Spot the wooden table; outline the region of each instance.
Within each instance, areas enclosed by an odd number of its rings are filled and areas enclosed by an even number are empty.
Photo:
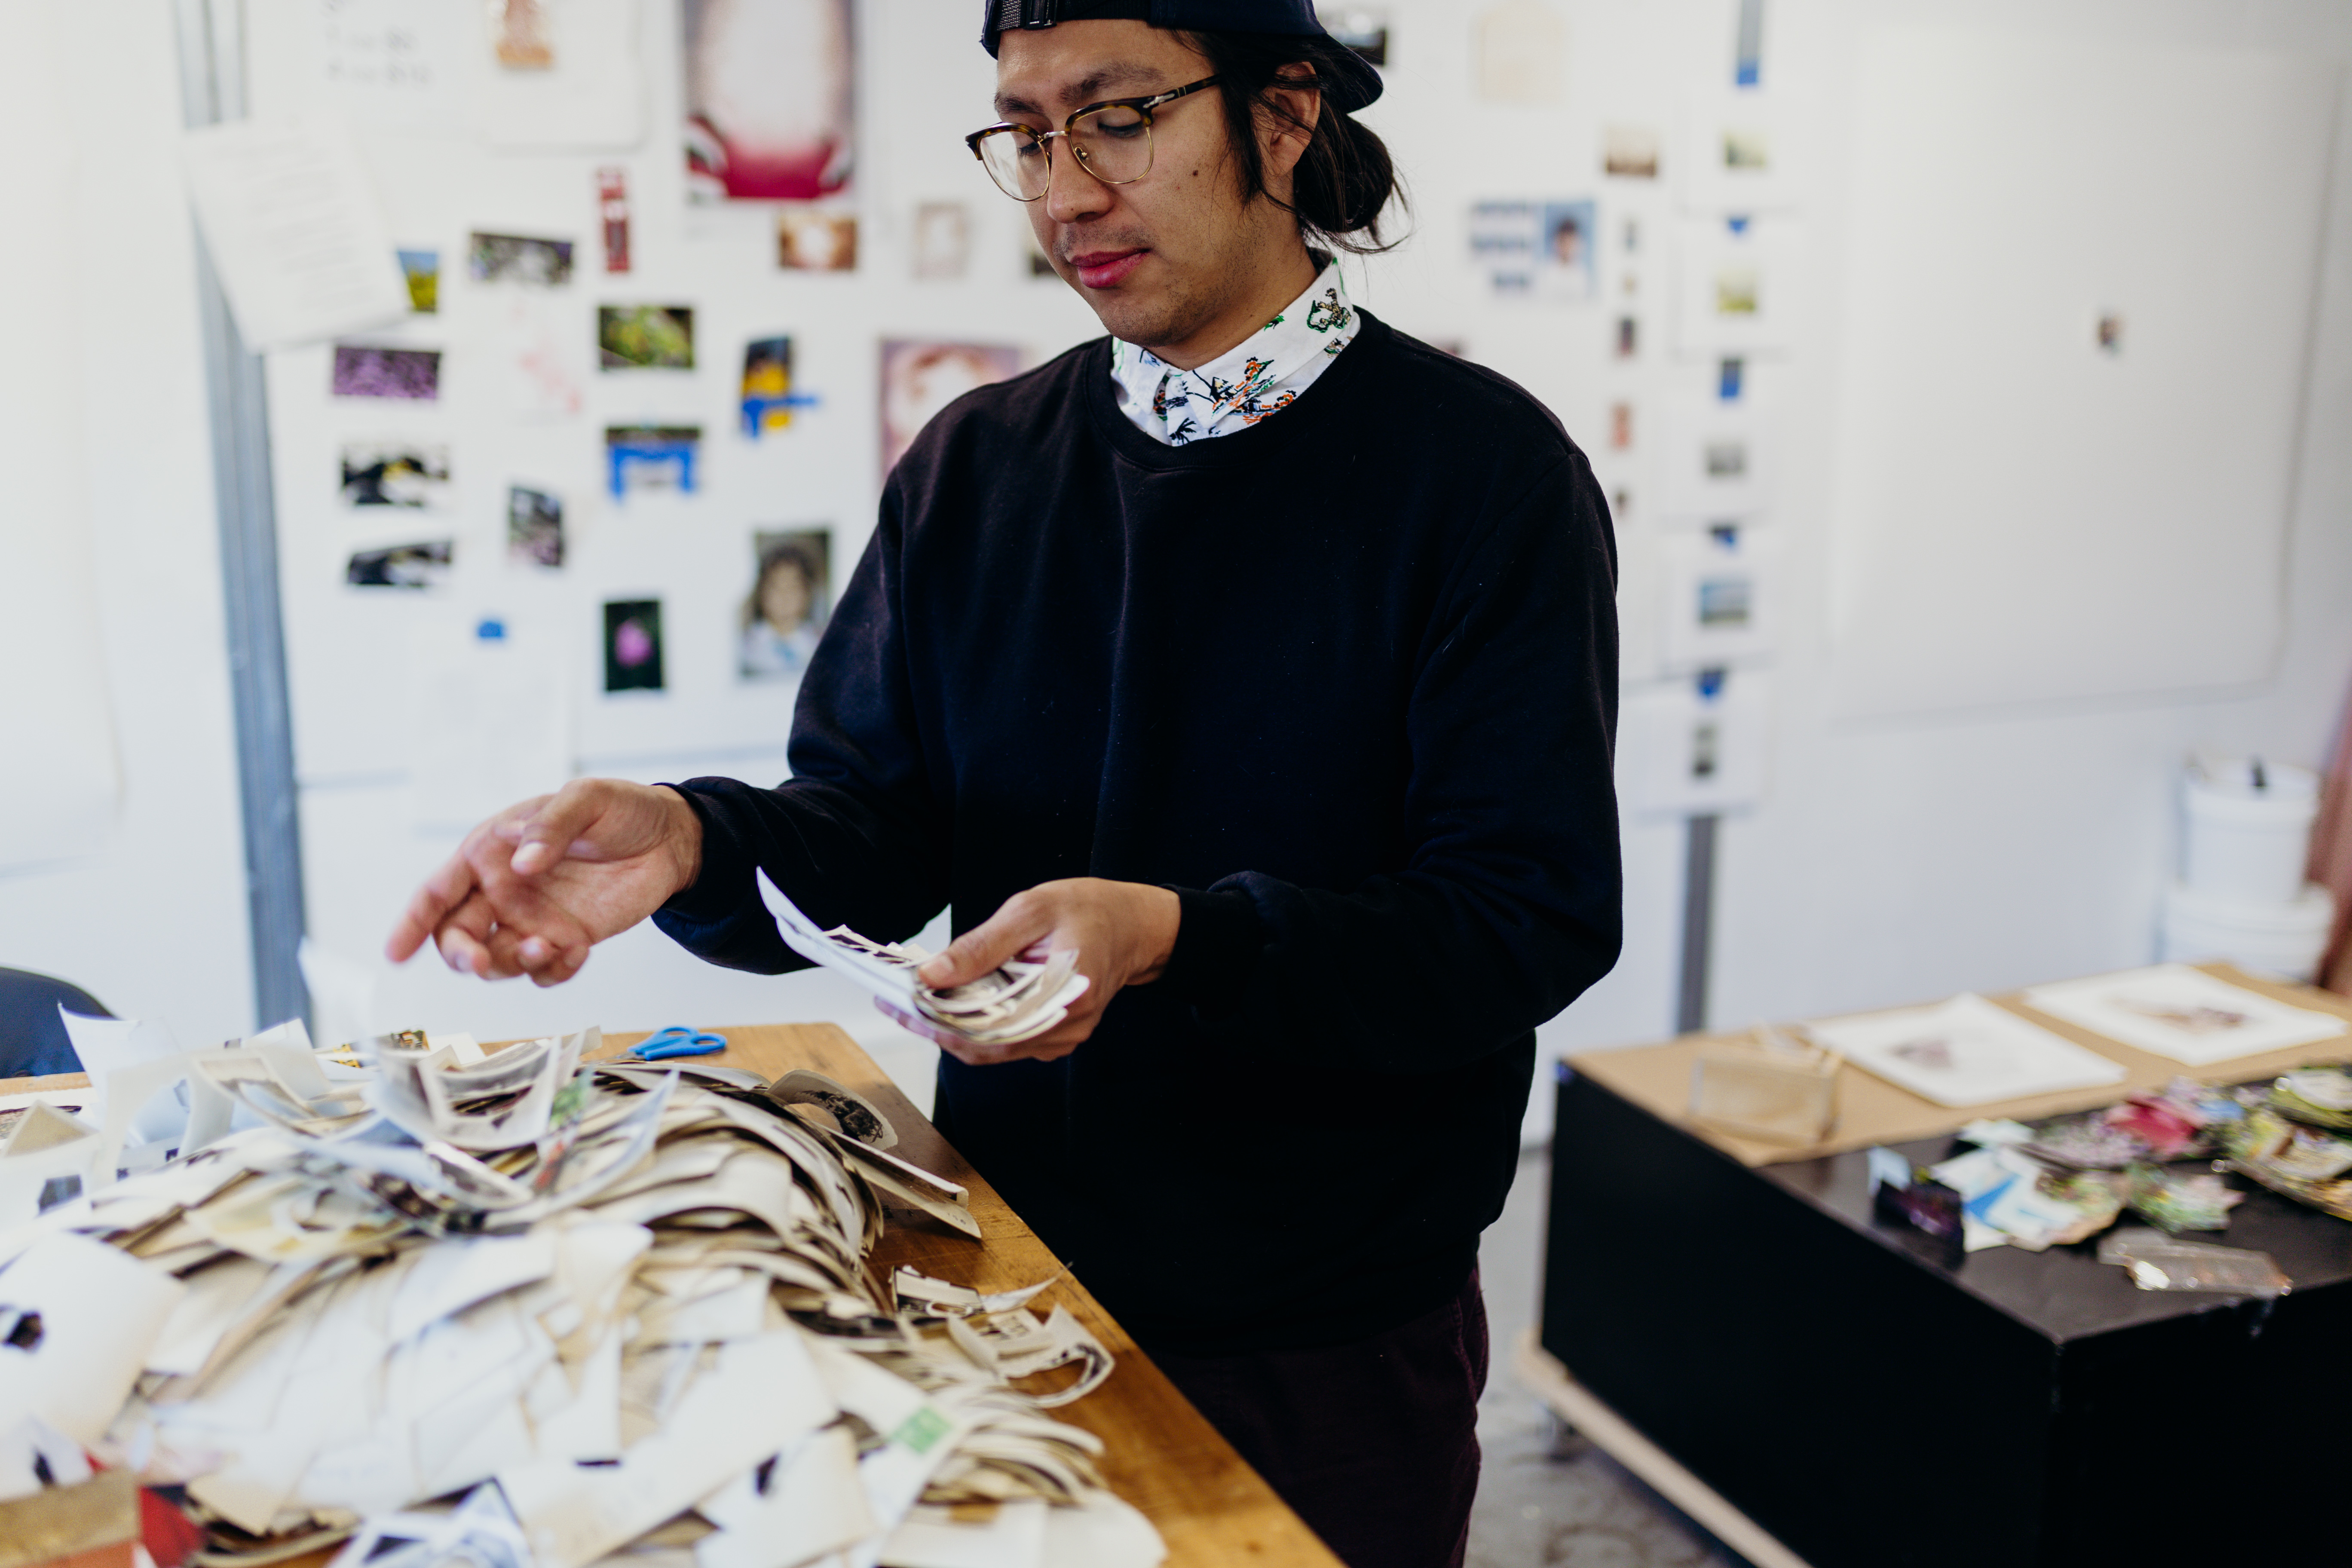
[[[1101,1389],[1051,1415],[1101,1436],[1107,1447],[1100,1468],[1112,1489],[1151,1519],[1168,1545],[1168,1568],[1344,1568],[1339,1561],[1177,1390],[1074,1276],[1066,1274],[1035,1300],[1037,1309],[1064,1305],[1114,1354],[1118,1367]],[[730,1049],[693,1062],[744,1068],[771,1079],[798,1067],[824,1072],[868,1099],[891,1121],[899,1136],[897,1154],[969,1188],[971,1209],[983,1234],[979,1243],[934,1223],[892,1223],[872,1258],[883,1275],[904,1263],[937,1278],[991,1292],[1029,1284],[1056,1272],[1060,1262],[846,1033],[833,1025],[767,1025],[720,1028]],[[86,1087],[79,1074],[0,1081],[0,1094]],[[625,1050],[643,1035],[606,1035],[607,1055]]]

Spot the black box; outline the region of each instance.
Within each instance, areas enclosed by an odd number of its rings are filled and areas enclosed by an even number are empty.
[[[1813,1568],[2079,1565],[2269,1560],[2265,1546],[2332,1542],[2341,1554],[2309,1561],[2352,1562],[2340,1509],[2352,1448],[2352,1412],[2338,1396],[2352,1346],[2352,1226],[2257,1188],[2208,1241],[2268,1251],[2295,1284],[2282,1299],[2139,1291],[2088,1242],[2036,1255],[2003,1246],[1947,1267],[1942,1242],[1873,1221],[1863,1152],[1752,1169],[1563,1064],[1559,1067],[1541,1342],[1574,1378]],[[1918,1163],[1935,1163],[1958,1146],[1940,1138],[1895,1146]]]

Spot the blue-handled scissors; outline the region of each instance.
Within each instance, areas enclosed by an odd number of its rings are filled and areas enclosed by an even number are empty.
[[[668,1026],[650,1035],[624,1055],[623,1060],[652,1061],[684,1057],[706,1056],[728,1049],[728,1043],[722,1036],[681,1026]]]

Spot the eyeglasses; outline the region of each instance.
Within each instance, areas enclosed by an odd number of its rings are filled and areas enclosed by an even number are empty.
[[[1066,141],[1078,166],[1105,185],[1122,185],[1141,180],[1151,170],[1153,110],[1218,83],[1214,76],[1162,93],[1090,104],[1069,114],[1060,132],[1042,132],[1021,124],[1001,123],[970,134],[965,142],[997,185],[1007,195],[1024,202],[1034,202],[1046,195],[1051,180],[1051,142],[1058,137]]]

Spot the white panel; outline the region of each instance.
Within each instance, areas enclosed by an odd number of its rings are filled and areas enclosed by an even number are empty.
[[[0,297],[22,303],[10,322],[9,373],[0,376],[0,472],[9,477],[0,510],[0,582],[5,582],[11,674],[0,689],[0,869],[85,856],[101,847],[119,805],[120,783],[93,591],[80,405],[72,386],[85,348],[77,301],[76,194],[82,171],[67,134],[66,86],[51,65],[61,51],[49,7],[24,7],[19,21],[30,34],[0,54],[0,146],[51,151],[0,162],[0,203],[19,239],[0,248]]]
[[[1875,37],[1861,51],[1835,479],[1839,713],[1858,716],[2232,686],[2266,676],[2279,647],[2284,542],[2333,93],[2332,68],[2305,56],[2063,42],[1975,31],[1901,31]],[[2097,344],[2101,315],[2121,318],[2116,351]]]

